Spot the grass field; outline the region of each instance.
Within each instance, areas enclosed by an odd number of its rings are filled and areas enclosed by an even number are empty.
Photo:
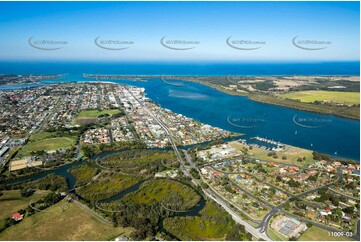
[[[25,217],[22,222],[7,229],[0,234],[0,240],[11,240],[36,241],[67,240],[83,240],[98,241],[96,240],[104,241],[113,239],[119,235],[124,233],[128,234],[129,230],[126,228],[115,228],[111,225],[103,223],[94,218],[84,210],[73,203],[66,205],[67,201],[63,200],[58,204],[66,208],[62,213],[57,204],[46,209],[47,212],[39,212],[29,217]]]
[[[121,113],[119,109],[110,109],[108,110],[101,110],[103,111],[95,110],[84,110],[80,111],[76,118],[71,122],[74,124],[84,124],[93,123],[97,120],[95,119],[101,115],[107,114],[111,116],[115,114]]]
[[[193,217],[182,217],[166,218],[164,222],[164,226],[166,230],[173,234],[178,238],[182,240],[225,240],[225,235],[227,234],[234,224],[234,222],[228,214],[224,210],[220,208],[213,202],[207,201],[206,205],[201,212],[201,216]]]
[[[181,199],[177,199],[177,202],[182,201],[179,205],[181,210],[185,210],[189,209],[194,206],[199,202],[200,196],[191,188],[179,182],[163,179],[154,180],[144,183],[136,193],[131,194],[127,196],[127,199],[131,199],[136,202],[141,203],[150,203],[153,201],[161,202],[162,201],[173,193],[179,194],[180,198]],[[166,206],[170,208],[170,206]]]
[[[56,133],[48,132],[41,132],[34,134],[28,139],[31,141],[37,141],[46,139],[55,137],[56,135]]]
[[[269,151],[258,148],[253,147],[252,150],[249,150],[249,153],[252,158],[263,160],[280,162],[288,164],[303,166],[313,163],[314,163],[312,151],[300,148],[287,145],[282,151],[277,151],[276,153],[278,157],[276,158],[271,157],[273,156],[268,156]],[[245,145],[244,145],[239,142],[235,141],[228,143],[234,148],[242,150]],[[298,158],[302,158],[305,157],[307,158],[304,161],[300,162],[297,161]],[[282,159],[283,155],[287,157],[286,161]]]
[[[300,241],[349,241],[353,240],[347,237],[340,237],[330,236],[328,231],[325,230],[314,226],[305,231],[298,239]]]
[[[107,110],[101,110],[103,111],[95,110],[84,110],[80,111],[77,117],[78,118],[95,118],[101,115],[107,114],[111,116],[112,115],[120,113],[120,110],[118,109],[111,109]]]
[[[30,201],[35,202],[42,198],[46,196],[46,194],[34,194],[31,196],[26,198],[22,197],[21,198],[20,191],[18,190],[10,190],[8,191],[2,191],[3,195],[1,196],[0,197],[0,220],[4,219],[8,217],[12,217],[10,216],[15,213],[19,210],[28,207]]]
[[[360,104],[360,93],[356,92],[348,92],[326,91],[315,91],[311,90],[313,91],[307,91],[291,92],[284,94],[279,95],[280,97],[285,98],[297,100],[299,100],[302,102],[326,101],[330,101],[339,103],[350,104]]]
[[[268,228],[267,231],[267,233],[272,240],[275,241],[288,241],[288,238],[277,232],[270,228]]]
[[[24,146],[18,153],[16,156],[17,158],[26,156],[30,154],[31,152],[40,151],[45,150],[43,151],[55,150],[63,148],[71,148],[72,145],[75,145],[75,138],[61,137],[56,137],[54,138],[40,139],[35,141],[31,141]]]

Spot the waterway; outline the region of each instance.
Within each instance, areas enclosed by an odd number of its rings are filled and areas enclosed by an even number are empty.
[[[327,115],[301,111],[288,108],[255,102],[245,97],[229,95],[200,84],[183,81],[173,81],[184,85],[170,85],[158,78],[153,78],[145,82],[124,80],[114,81],[115,83],[132,85],[145,88],[147,96],[162,107],[184,115],[204,123],[230,131],[245,134],[245,139],[249,141],[251,137],[258,136],[295,146],[329,154],[335,157],[349,158],[360,162],[360,120],[354,120]],[[5,62],[0,64],[0,70],[4,73],[31,74],[71,73],[58,80],[49,80],[41,82],[39,86],[55,83],[60,81],[71,82],[93,81],[82,77],[83,72],[92,73],[131,75],[262,75],[359,75],[359,62],[299,63],[259,63],[249,64],[245,63],[211,64],[198,63],[188,64],[173,63],[167,64],[135,63],[20,63]],[[14,86],[0,86],[0,91],[18,88],[23,86]],[[29,87],[28,83],[22,87]]]
[[[246,134],[243,138],[249,141],[251,137],[258,136],[277,141],[290,145],[313,150],[322,153],[326,153],[332,156],[352,159],[359,162],[360,158],[360,121],[309,112],[301,111],[292,109],[253,101],[246,97],[242,96],[233,96],[203,85],[196,83],[183,81],[184,85],[179,86],[169,85],[158,78],[154,78],[144,82],[139,82],[127,80],[121,80],[113,81],[114,83],[131,85],[145,88],[147,97],[157,103],[162,107],[181,114],[207,124],[237,133]],[[91,81],[91,79],[85,79],[78,75],[68,77],[68,81]],[[54,83],[54,81],[47,81],[47,84]]]

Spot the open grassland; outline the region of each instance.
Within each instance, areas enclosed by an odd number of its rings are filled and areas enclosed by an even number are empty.
[[[74,144],[74,140],[70,139],[72,138],[62,137],[56,137],[58,138],[53,138],[31,142],[25,146],[28,151],[50,150],[55,150],[63,148],[69,148]]]
[[[243,147],[247,147],[249,151],[248,152],[250,156],[250,157],[261,160],[280,162],[287,164],[303,166],[314,163],[313,155],[311,150],[308,150],[292,146],[286,145],[286,147],[280,151],[276,151],[277,159],[272,156],[268,156],[269,151],[254,147],[250,150],[248,145],[244,145],[237,141],[233,141],[229,143],[232,147],[233,147],[242,151]],[[305,156],[305,159],[301,162],[297,161],[300,157],[302,160]],[[283,156],[286,156],[286,160],[282,159]]]
[[[108,114],[109,116],[120,113],[120,110],[118,109],[111,109],[107,110],[100,110],[102,111],[96,110],[84,110],[80,111],[77,117],[80,118],[94,118],[98,117],[102,115]]]
[[[360,93],[356,92],[349,92],[327,91],[319,91],[313,90],[311,91],[305,91],[291,92],[283,94],[280,94],[279,97],[291,99],[295,100],[299,100],[302,102],[306,102],[308,103],[316,101],[334,102],[348,104],[360,104]]]
[[[33,194],[32,196],[28,197],[25,198],[20,195],[20,190],[10,190],[8,191],[2,191],[3,195],[1,196],[0,197],[0,220],[10,217],[21,209],[23,209],[27,208],[30,202],[30,201],[35,202],[42,198],[46,196],[46,193],[42,194]]]
[[[268,228],[267,231],[267,233],[272,240],[275,241],[288,241],[288,238],[281,234],[270,228]]]
[[[84,124],[93,123],[95,122],[97,117],[104,115],[108,115],[111,116],[115,114],[119,114],[121,111],[118,109],[110,109],[108,110],[84,110],[80,111],[76,118],[71,122],[74,124]]]
[[[165,229],[174,235],[181,240],[224,240],[227,233],[233,228],[234,222],[228,213],[226,212],[213,202],[207,201],[206,205],[201,212],[201,216],[189,217],[181,217],[165,218],[164,225]]]
[[[29,140],[32,141],[37,141],[56,137],[56,133],[52,132],[40,132],[35,134],[34,134],[30,136]]]
[[[191,188],[186,185],[176,181],[164,179],[155,179],[142,184],[141,188],[136,192],[127,196],[127,198],[139,203],[144,203],[148,204],[154,202],[154,201],[164,203],[163,205],[171,209],[175,209],[184,211],[189,209],[195,206],[200,200],[200,196]]]
[[[20,158],[31,154],[31,152],[44,151],[56,150],[61,149],[70,148],[76,144],[76,138],[75,136],[63,137],[52,137],[52,135],[53,134],[44,132],[45,133],[40,133],[33,136],[35,137],[31,137],[29,142],[17,153],[16,158]]]
[[[318,113],[329,115],[332,115],[354,119],[360,119],[360,108],[357,106],[345,106],[326,104],[319,104],[303,102],[300,102],[296,100],[290,99],[281,98],[277,96],[272,95],[256,94],[252,94],[248,96],[251,100],[264,103],[286,107],[298,110],[303,110]]]
[[[66,204],[66,200],[63,200],[58,204],[66,208],[62,213],[57,204],[44,210],[48,212],[39,212],[29,217],[25,217],[23,221],[16,225],[14,225],[0,233],[0,240],[4,241],[9,240],[38,241],[64,240],[69,241],[79,240],[104,241],[113,239],[119,235],[125,233],[129,233],[128,229],[116,227],[116,228],[111,225],[103,223],[94,218],[84,210],[73,203]]]
[[[316,104],[312,102],[301,102],[295,99],[287,98],[280,96],[273,95],[271,90],[270,93],[265,93],[266,90],[261,90],[262,85],[255,86],[253,83],[259,82],[260,77],[253,78],[244,78],[240,77],[236,78],[232,77],[192,77],[186,79],[189,81],[199,83],[210,87],[222,92],[232,95],[246,96],[254,101],[275,105],[301,110],[344,117],[354,119],[360,119],[360,110],[358,106],[345,106],[330,104]],[[279,77],[267,77],[267,81],[263,79],[266,77],[261,77],[262,81],[266,82],[271,79],[277,88],[287,90],[291,87],[298,88],[302,86],[313,86],[315,91],[321,88],[338,85],[337,82],[330,81],[326,86],[322,81],[320,83],[314,79],[320,77],[299,77],[298,75],[295,82],[294,77],[289,78]],[[338,84],[348,87],[347,92],[342,92],[344,97],[346,93],[352,93],[359,96],[359,84],[354,84],[351,82],[359,82],[359,76],[354,77],[347,77],[347,79],[351,81],[347,83],[343,82]],[[359,102],[355,97],[352,98],[350,103],[348,103],[346,98],[346,104],[358,104]],[[234,85],[238,82],[237,90],[229,88],[230,83]],[[339,80],[346,79],[343,77],[330,77],[330,79]],[[333,97],[329,95],[326,96],[326,100],[332,100],[336,101],[338,99],[329,99]],[[329,92],[336,93],[328,89],[321,92]],[[304,92],[301,88],[298,92]]]
[[[300,241],[352,241],[352,239],[344,236],[340,237],[331,236],[328,231],[314,226],[305,231],[298,239]]]

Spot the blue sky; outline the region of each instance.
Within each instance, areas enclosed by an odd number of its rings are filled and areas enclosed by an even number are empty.
[[[123,60],[127,61],[136,60],[178,60],[243,61],[347,61],[359,60],[360,31],[359,20],[360,9],[358,2],[0,2],[0,60]],[[97,36],[104,40],[133,41],[129,49],[117,51],[102,49],[95,45],[94,41]],[[330,41],[326,49],[311,51],[295,47],[292,43],[292,39],[297,36],[301,40],[309,40]],[[28,43],[28,39],[33,36],[33,40],[46,40],[67,41],[62,49],[49,51],[33,48]],[[192,46],[196,48],[183,51],[167,49],[159,43],[162,36],[166,36],[165,40],[183,40],[200,42]],[[232,48],[226,44],[226,39],[231,36],[235,40],[247,40],[264,42],[258,50],[240,50]]]

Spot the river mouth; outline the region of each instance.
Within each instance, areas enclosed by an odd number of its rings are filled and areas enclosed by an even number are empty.
[[[159,104],[161,107],[183,115],[206,124],[226,130],[230,132],[245,134],[244,138],[248,141],[253,137],[258,136],[283,143],[289,145],[328,154],[336,159],[344,158],[354,160],[359,163],[360,158],[359,139],[360,124],[359,120],[354,120],[298,110],[254,101],[244,96],[233,96],[204,85],[186,80],[181,80],[187,84],[179,87],[166,84],[159,78],[149,78],[147,82],[136,82],[128,80],[112,80],[113,83],[140,87],[145,88],[147,97]],[[309,128],[296,125],[293,120],[295,116],[303,120],[331,120],[333,121],[316,128]],[[91,82],[91,79],[85,78],[81,75],[75,74],[68,80],[55,80],[44,82],[45,85],[53,84],[61,82]],[[192,98],[182,95],[174,95],[175,91],[177,93],[191,93],[201,95],[203,98]],[[235,125],[230,124],[227,120],[230,116],[239,122]]]
[[[359,141],[360,123],[358,120],[353,120],[326,115],[302,111],[289,108],[262,103],[255,101],[243,96],[233,96],[219,91],[201,84],[183,80],[188,85],[180,86],[174,86],[166,84],[159,78],[149,78],[147,82],[136,82],[129,80],[111,80],[116,84],[123,84],[145,88],[147,97],[159,104],[162,107],[209,125],[223,129],[232,132],[245,134],[244,138],[248,140],[253,137],[259,136],[293,146],[316,151],[320,153],[325,153],[337,159],[344,158],[355,160],[359,163],[360,157]],[[296,125],[293,120],[295,116],[304,120],[326,120],[330,119],[333,121],[317,128],[309,128]],[[42,85],[47,85],[68,82],[92,82],[91,79],[85,78],[79,74],[71,74],[67,80],[61,79],[41,82]],[[187,93],[191,92],[201,96],[204,98],[189,98],[177,95],[172,95],[175,91]],[[245,121],[232,126],[226,119],[231,116],[233,119]],[[244,125],[244,122],[251,120],[263,120],[254,125],[254,122],[250,124]]]

